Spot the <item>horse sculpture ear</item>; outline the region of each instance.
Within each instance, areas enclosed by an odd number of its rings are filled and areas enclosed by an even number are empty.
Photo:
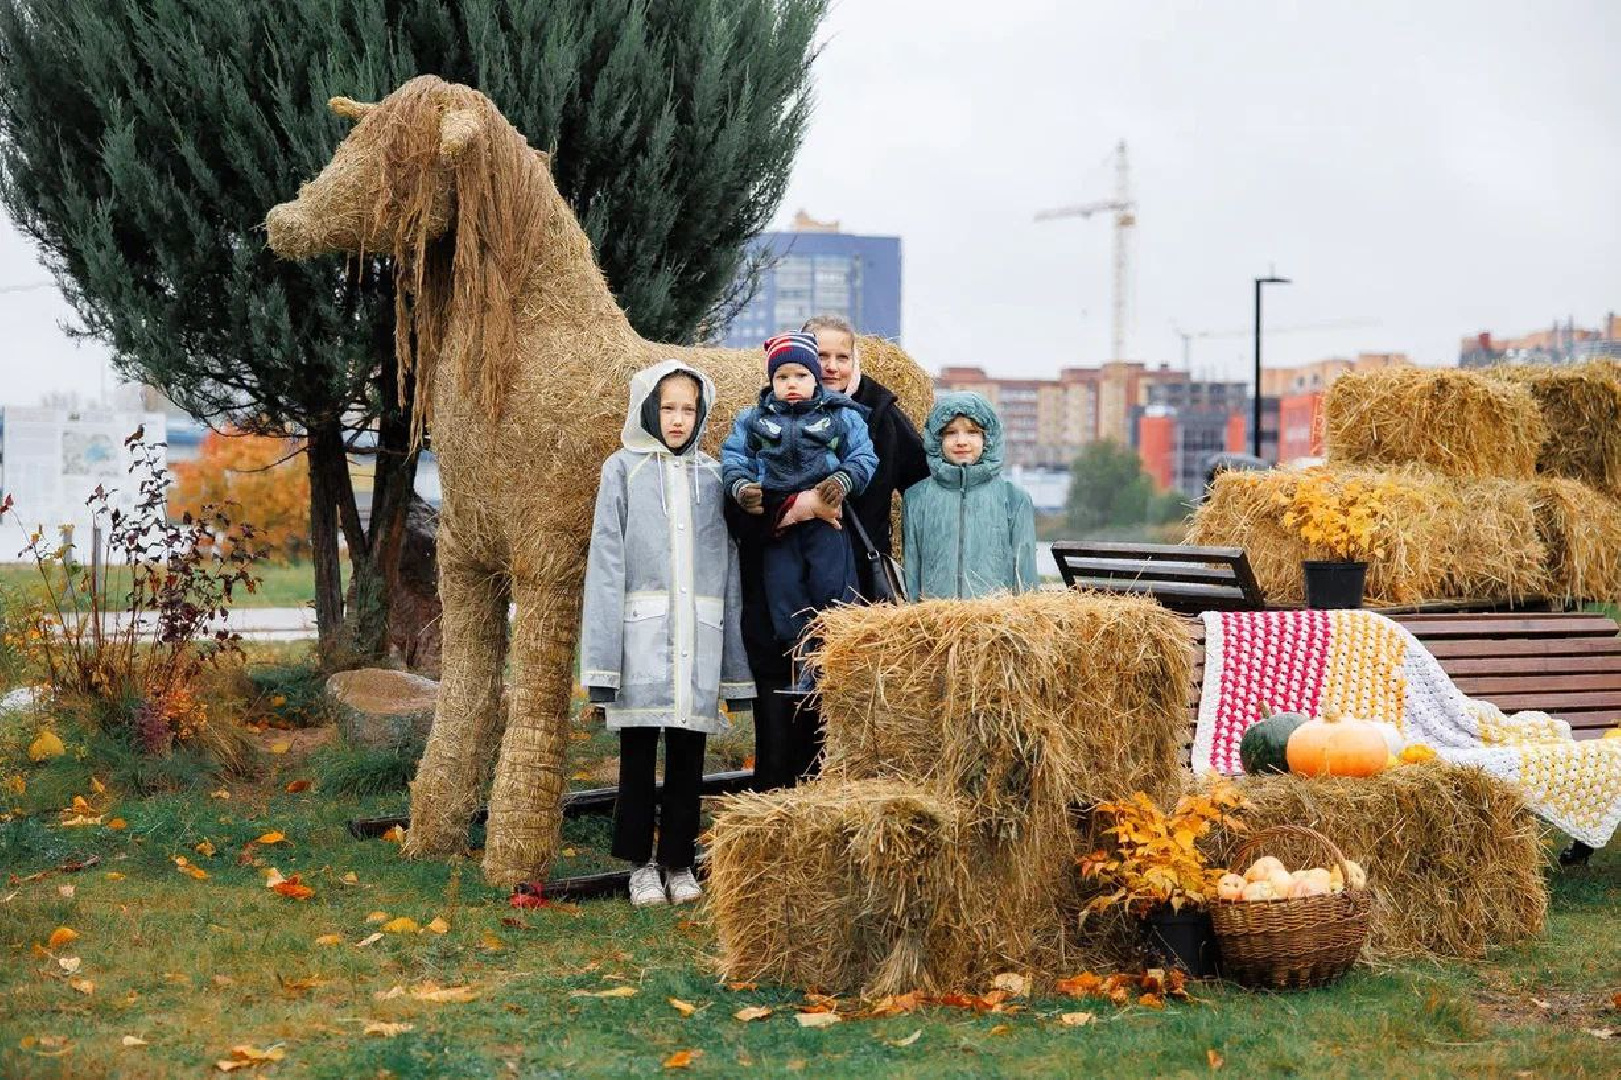
[[[375,106],[369,103],[359,102],[347,97],[335,96],[329,100],[329,108],[337,116],[353,120],[357,122],[363,119]]]
[[[453,163],[476,142],[483,132],[483,125],[481,116],[473,109],[462,108],[448,111],[441,118],[440,157],[445,163]]]

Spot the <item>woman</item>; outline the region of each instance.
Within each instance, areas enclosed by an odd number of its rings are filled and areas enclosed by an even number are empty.
[[[821,722],[810,702],[777,693],[793,684],[790,651],[774,635],[765,597],[762,556],[765,525],[759,516],[744,514],[727,499],[728,522],[738,543],[743,597],[742,632],[757,690],[755,706],[757,788],[787,787],[811,775],[822,744]],[[846,394],[867,410],[868,429],[878,458],[877,471],[861,495],[846,500],[876,548],[885,556],[891,553],[893,496],[930,474],[920,436],[890,390],[861,373],[854,327],[842,317],[823,315],[807,321],[802,330],[815,335],[825,388]],[[785,527],[816,516],[839,526],[838,514],[828,509],[811,490],[797,496],[780,523]],[[856,540],[859,590],[865,599],[874,599],[870,562]]]

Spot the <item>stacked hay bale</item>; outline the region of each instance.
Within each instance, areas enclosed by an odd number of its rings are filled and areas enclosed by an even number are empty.
[[[1485,372],[1400,367],[1342,376],[1331,386],[1325,404],[1328,469],[1336,478],[1383,478],[1394,491],[1387,501],[1383,532],[1390,538],[1386,554],[1370,563],[1367,596],[1372,604],[1405,604],[1427,600],[1466,599],[1512,603],[1546,595],[1572,601],[1621,599],[1621,369],[1606,362],[1563,367],[1506,367]],[[1237,545],[1247,549],[1261,586],[1274,604],[1302,603],[1301,561],[1321,557],[1280,520],[1301,475],[1294,470],[1222,475],[1189,529],[1189,543]]]
[[[970,987],[1009,969],[1051,979],[1070,970],[1087,950],[1108,950],[1113,943],[1105,926],[1079,938],[1075,918],[1084,898],[1074,858],[1092,839],[1087,806],[1139,790],[1169,801],[1180,788],[1178,753],[1186,735],[1190,645],[1186,623],[1146,600],[1065,593],[1038,593],[980,600],[834,609],[820,619],[820,664],[827,746],[822,779],[799,789],[723,800],[711,834],[710,893],[725,977],[878,993]]]

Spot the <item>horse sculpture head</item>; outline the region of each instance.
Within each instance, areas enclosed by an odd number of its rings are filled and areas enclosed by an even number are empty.
[[[548,215],[560,203],[545,154],[535,151],[482,93],[432,76],[419,76],[375,105],[339,97],[329,103],[335,114],[358,121],[319,176],[302,186],[296,199],[272,208],[265,219],[270,247],[285,258],[301,259],[331,252],[386,255],[393,259],[396,277],[396,344],[402,388],[409,373],[419,381],[413,431],[419,437],[431,406],[434,373],[449,363],[490,414],[499,415],[514,343],[517,296],[538,255]]]

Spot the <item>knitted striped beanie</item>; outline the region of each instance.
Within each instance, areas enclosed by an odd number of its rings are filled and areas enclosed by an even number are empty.
[[[778,335],[767,340],[764,347],[767,354],[767,368],[768,378],[773,377],[778,368],[786,363],[800,364],[809,370],[817,383],[821,384],[823,377],[815,335],[803,332],[791,332]]]

